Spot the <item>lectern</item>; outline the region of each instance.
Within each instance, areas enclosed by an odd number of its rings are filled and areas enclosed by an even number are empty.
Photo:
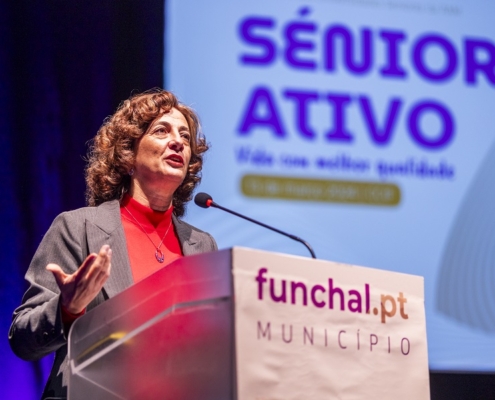
[[[242,248],[235,248],[179,259],[92,310],[75,322],[69,334],[69,400],[90,399],[171,399],[175,400],[206,399],[218,400],[227,399],[361,399],[368,398],[429,400],[429,388],[422,277]]]

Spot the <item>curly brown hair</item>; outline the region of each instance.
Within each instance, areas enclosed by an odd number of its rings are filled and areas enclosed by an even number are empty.
[[[200,131],[199,119],[192,109],[179,102],[175,95],[162,89],[154,89],[134,95],[122,103],[114,114],[106,118],[103,124],[90,144],[88,155],[88,164],[85,172],[87,188],[86,197],[89,206],[96,206],[106,201],[117,199],[120,200],[129,189],[131,182],[129,172],[134,165],[135,157],[135,143],[147,130],[150,124],[158,117],[174,108],[181,112],[187,120],[191,136],[191,157],[187,173],[184,180],[174,193],[172,202],[174,209],[174,214],[178,217],[184,216],[186,203],[191,200],[193,191],[201,179],[201,173],[203,162],[203,155],[209,148],[204,136]]]

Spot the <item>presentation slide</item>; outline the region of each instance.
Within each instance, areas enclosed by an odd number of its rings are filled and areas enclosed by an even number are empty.
[[[217,203],[301,237],[313,246],[317,258],[424,276],[430,369],[438,371],[495,371],[495,30],[493,1],[429,0],[169,0],[165,1],[165,86],[198,112],[206,138],[212,146],[206,157],[200,191],[209,193]],[[242,246],[309,257],[307,249],[301,244],[216,209],[202,209],[190,203],[185,220],[214,235],[220,247]]]

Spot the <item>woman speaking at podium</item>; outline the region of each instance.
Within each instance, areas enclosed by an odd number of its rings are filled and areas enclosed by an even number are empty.
[[[54,363],[42,399],[67,398],[67,339],[69,328],[74,320],[99,304],[161,268],[178,257],[217,250],[216,243],[211,236],[180,220],[196,186],[200,180],[204,152],[208,151],[208,145],[200,132],[198,118],[190,108],[180,103],[172,93],[158,89],[134,96],[123,102],[114,115],[107,118],[95,137],[90,149],[86,174],[88,207],[64,213],[57,217],[42,240],[25,275],[29,285],[21,304],[14,312],[9,338],[12,349],[20,358],[34,360],[55,352]]]

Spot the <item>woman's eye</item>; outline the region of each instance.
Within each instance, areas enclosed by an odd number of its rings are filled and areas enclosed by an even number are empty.
[[[153,135],[160,137],[165,137],[167,136],[169,132],[165,127],[160,127],[162,128],[158,128],[153,131]]]
[[[182,133],[181,136],[184,140],[190,141],[190,134],[188,133]]]

